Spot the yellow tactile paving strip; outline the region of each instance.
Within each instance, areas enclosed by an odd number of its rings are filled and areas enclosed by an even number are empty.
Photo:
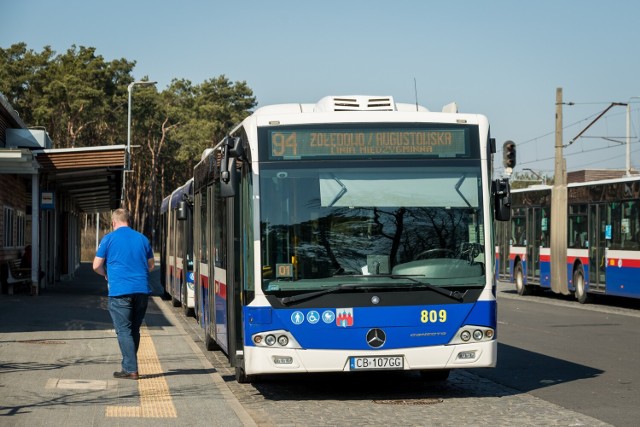
[[[106,417],[130,417],[153,418],[177,418],[177,413],[170,392],[168,385],[165,378],[152,340],[145,325],[141,329],[141,338],[138,353],[138,365],[140,377],[138,381],[138,388],[140,396],[140,406],[108,406],[105,413]]]

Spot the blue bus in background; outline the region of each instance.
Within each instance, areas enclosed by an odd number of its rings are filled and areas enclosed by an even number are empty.
[[[573,293],[580,303],[591,302],[596,295],[608,295],[633,298],[640,298],[640,175],[611,179],[572,183],[567,185],[568,204],[566,217],[550,218],[552,186],[536,186],[511,191],[512,210],[510,223],[497,224],[497,251],[499,258],[497,269],[500,278],[511,281],[520,295],[530,294],[537,289],[551,289],[551,279],[552,264],[559,263],[566,265],[566,279],[568,291]],[[567,232],[566,259],[552,258],[551,251],[550,232],[553,226],[566,226]]]

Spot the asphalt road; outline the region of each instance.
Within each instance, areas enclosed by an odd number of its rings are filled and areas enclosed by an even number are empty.
[[[570,297],[560,297],[547,292],[540,296],[518,296],[508,285],[500,284],[498,295],[498,339],[499,343],[498,366],[494,369],[482,369],[473,372],[497,383],[522,391],[569,409],[617,426],[636,426],[640,415],[640,301],[609,298],[599,298],[596,304],[581,305]]]

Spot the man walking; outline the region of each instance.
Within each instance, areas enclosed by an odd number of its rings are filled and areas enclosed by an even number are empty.
[[[140,328],[146,312],[150,293],[149,280],[149,273],[154,267],[154,256],[149,240],[142,234],[130,228],[131,214],[127,209],[116,209],[112,214],[112,225],[113,231],[105,236],[100,243],[93,262],[93,270],[106,278],[108,285],[109,311],[112,318],[122,356],[122,369],[112,375],[116,378],[120,378],[137,380],[139,378],[137,356],[140,340]]]

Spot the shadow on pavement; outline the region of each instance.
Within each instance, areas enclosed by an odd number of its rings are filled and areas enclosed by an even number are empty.
[[[528,392],[558,384],[596,377],[604,372],[597,369],[515,347],[500,343],[498,343],[498,366],[492,369],[486,368],[480,369],[473,372],[481,376],[501,384],[524,392]]]

